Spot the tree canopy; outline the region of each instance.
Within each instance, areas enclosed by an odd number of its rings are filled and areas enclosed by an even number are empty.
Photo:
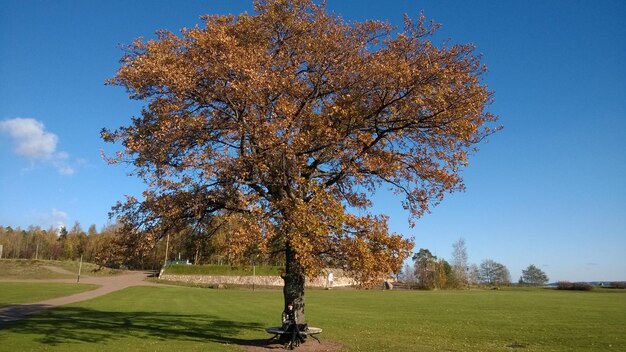
[[[340,265],[350,270],[366,285],[389,273],[398,271],[413,247],[412,241],[389,231],[386,216],[368,213],[371,193],[384,186],[404,196],[403,204],[412,222],[442,200],[445,193],[464,189],[460,172],[477,143],[493,131],[488,125],[497,119],[485,110],[493,95],[480,80],[485,69],[471,44],[436,47],[427,39],[438,27],[422,17],[414,21],[407,16],[402,30],[380,21],[348,22],[309,0],[259,0],[254,3],[255,15],[203,16],[204,26],[181,30],[180,35],[160,30],[156,39],[145,41],[137,39],[127,49],[118,72],[108,83],[126,88],[131,98],[146,102],[145,107],[129,126],[102,130],[103,140],[121,144],[124,149],[109,159],[111,163],[129,162],[148,185],[142,201],[131,197],[113,209],[125,227],[131,247],[137,250],[154,245],[167,231],[190,226],[197,232],[209,235],[221,223],[231,225],[229,244],[236,254],[253,247],[261,253],[279,247],[286,255],[285,301],[302,298],[305,274],[311,276],[327,265]]]
[[[544,271],[543,271],[534,265],[530,265],[524,270],[522,270],[522,275],[520,279],[520,283],[529,285],[534,286],[539,286],[544,285],[548,282],[548,278]]]
[[[450,287],[450,282],[455,280],[450,264],[444,259],[439,259],[427,249],[421,248],[418,252],[414,254],[412,258],[414,262],[414,275],[418,282],[418,287],[424,289],[440,289]]]
[[[510,273],[507,267],[500,263],[494,261],[490,259],[486,259],[482,261],[479,267],[479,277],[480,281],[484,284],[493,285],[506,285],[510,284],[511,280]]]

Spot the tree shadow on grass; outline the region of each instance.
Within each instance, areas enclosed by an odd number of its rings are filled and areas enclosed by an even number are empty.
[[[263,332],[261,323],[255,322],[240,322],[225,320],[215,316],[200,314],[175,314],[159,312],[120,312],[102,311],[77,307],[60,307],[29,316],[25,319],[2,327],[0,331],[37,336],[34,341],[47,345],[55,345],[77,343],[90,343],[97,344],[109,342],[128,337],[143,339],[198,342],[214,342],[222,344],[232,344],[244,346],[257,346],[264,344],[266,340],[257,339],[247,340],[239,337],[247,331],[256,331]],[[7,338],[0,334],[0,344]]]

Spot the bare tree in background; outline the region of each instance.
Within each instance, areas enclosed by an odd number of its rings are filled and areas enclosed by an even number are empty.
[[[468,258],[466,246],[465,239],[461,237],[453,244],[452,263],[452,268],[454,276],[457,286],[463,286],[467,285],[468,281],[468,272],[469,268],[468,263]]]

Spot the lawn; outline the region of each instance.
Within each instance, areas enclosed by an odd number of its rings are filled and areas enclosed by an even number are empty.
[[[68,296],[73,294],[91,290],[97,287],[96,285],[82,284],[52,283],[13,282],[0,282],[0,307],[12,304],[31,303],[64,296]]]
[[[325,329],[320,338],[341,344],[345,351],[578,351],[626,351],[626,293],[622,290],[598,290],[591,292],[578,292],[547,290],[449,291],[428,292],[404,291],[308,290],[307,295],[307,318],[310,324]],[[89,301],[50,310],[0,330],[0,351],[236,351],[270,337],[262,329],[267,326],[279,324],[283,293],[279,290],[219,290],[183,287],[135,287]]]

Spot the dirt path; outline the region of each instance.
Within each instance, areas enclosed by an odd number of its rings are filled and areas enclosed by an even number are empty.
[[[132,286],[155,286],[159,284],[143,281],[152,274],[148,272],[129,272],[131,273],[121,275],[106,277],[101,277],[81,276],[80,281],[82,283],[92,284],[101,286],[93,290],[63,297],[56,298],[29,304],[19,304],[6,306],[0,308],[0,327],[21,319],[27,315],[39,312],[46,309],[91,299]],[[56,282],[75,283],[76,279],[62,279],[58,280],[24,280],[24,282]],[[54,267],[47,267],[47,269],[60,273],[66,273],[65,269]],[[20,280],[9,280],[17,282]]]
[[[71,272],[65,269],[59,267],[53,266],[41,266],[44,268],[53,272],[66,275],[76,275],[76,273],[75,272]]]

